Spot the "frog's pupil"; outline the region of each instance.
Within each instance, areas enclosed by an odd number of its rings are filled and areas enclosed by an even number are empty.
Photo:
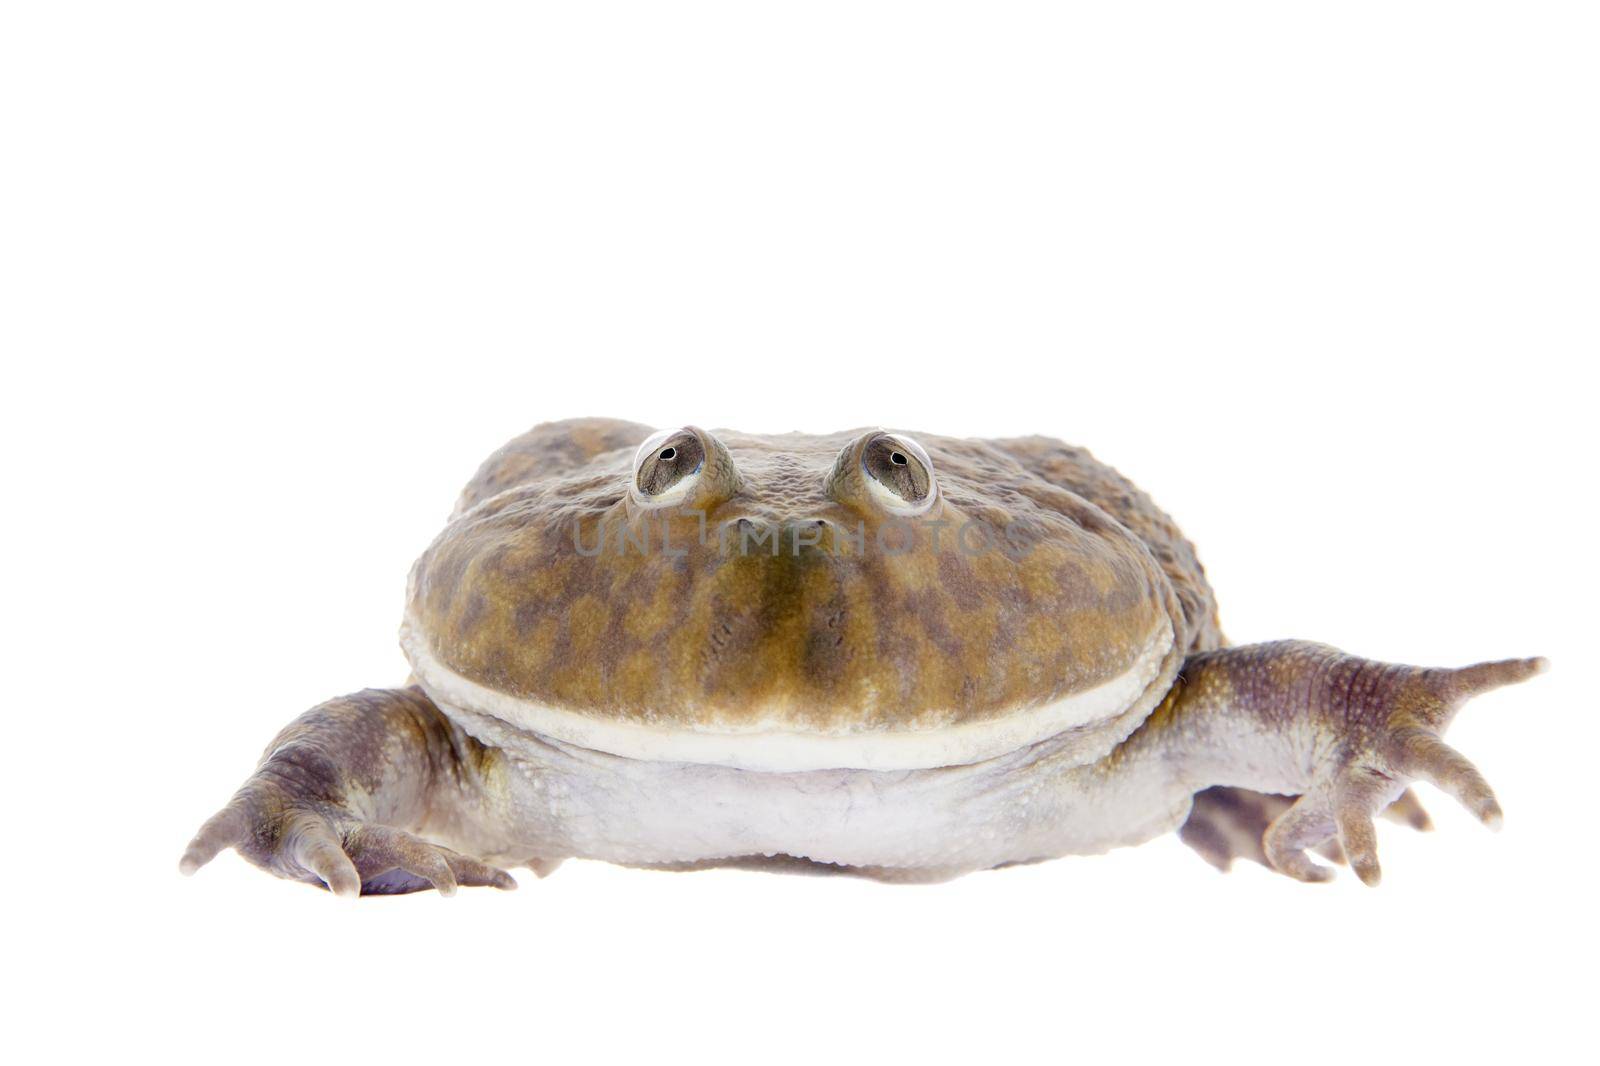
[[[902,466],[907,465],[907,458],[901,453],[896,451],[891,453],[890,459],[893,464]]]
[[[664,461],[669,461],[675,458],[676,452],[675,448],[669,446],[660,453],[659,458]]]

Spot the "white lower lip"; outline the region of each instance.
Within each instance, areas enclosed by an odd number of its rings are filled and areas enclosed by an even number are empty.
[[[1106,722],[1160,696],[1148,691],[1162,670],[1172,648],[1173,628],[1164,618],[1128,671],[1095,687],[1040,707],[1014,711],[994,720],[889,732],[800,733],[780,720],[754,721],[735,730],[654,725],[595,716],[527,700],[491,689],[458,674],[437,658],[409,612],[401,628],[401,643],[417,679],[436,702],[492,716],[517,727],[578,746],[639,760],[709,764],[772,772],[794,772],[828,769],[902,770],[961,765],[997,757],[1071,730]]]

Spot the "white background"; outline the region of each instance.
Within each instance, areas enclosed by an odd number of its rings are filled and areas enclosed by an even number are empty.
[[[0,17],[0,328],[4,351],[6,745],[6,1040],[42,1053],[151,1047],[183,1060],[572,1061],[581,1056],[1107,1060],[1423,1061],[1592,1048],[1595,463],[1598,27],[1588,4],[877,4],[13,4]],[[1385,884],[1302,886],[1252,867],[1221,877],[1175,841],[918,888],[736,872],[666,875],[574,862],[515,893],[345,901],[264,876],[229,853],[186,882],[175,859],[281,725],[324,697],[405,676],[395,639],[404,575],[482,456],[535,421],[590,414],[761,431],[886,425],[971,436],[1043,432],[1088,445],[1149,489],[1200,545],[1234,641],[1307,636],[1377,657],[1440,665],[1541,652],[1554,671],[1471,706],[1451,735],[1497,785],[1508,819],[1496,837],[1433,792],[1434,835],[1380,828]]]

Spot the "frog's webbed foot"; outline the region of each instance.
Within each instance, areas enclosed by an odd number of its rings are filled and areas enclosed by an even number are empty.
[[[507,872],[395,828],[364,822],[325,804],[297,802],[275,792],[271,785],[252,778],[224,809],[207,821],[185,851],[180,863],[180,871],[190,875],[227,847],[235,847],[248,861],[281,877],[324,886],[339,896],[398,894],[436,888],[442,895],[453,895],[459,886],[491,886],[503,889],[516,889],[516,882]]]
[[[1426,814],[1405,793],[1408,782],[1422,780],[1451,795],[1490,828],[1499,828],[1503,814],[1491,788],[1474,765],[1442,740],[1442,734],[1459,709],[1472,697],[1492,689],[1525,680],[1545,668],[1543,659],[1523,659],[1484,663],[1459,669],[1425,669],[1395,666],[1343,656],[1327,665],[1326,681],[1312,710],[1323,733],[1332,739],[1305,794],[1274,818],[1263,839],[1264,853],[1273,868],[1306,882],[1330,879],[1334,871],[1311,860],[1306,851],[1335,838],[1363,883],[1377,885],[1380,877],[1373,816],[1394,804],[1402,820],[1425,826]]]
[[[1180,839],[1216,869],[1227,873],[1235,860],[1242,859],[1273,869],[1265,853],[1264,836],[1271,823],[1293,806],[1298,797],[1263,793],[1241,788],[1217,786],[1195,795],[1189,817],[1179,831]],[[1432,829],[1431,821],[1413,791],[1407,789],[1384,810],[1384,817],[1420,831]],[[1313,849],[1334,863],[1345,864],[1344,853],[1337,840],[1330,838]]]

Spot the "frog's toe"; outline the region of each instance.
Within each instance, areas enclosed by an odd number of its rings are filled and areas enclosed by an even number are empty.
[[[1222,872],[1229,872],[1234,861],[1241,859],[1274,869],[1265,852],[1264,836],[1269,826],[1294,804],[1296,797],[1270,794],[1235,787],[1217,786],[1198,793],[1194,798],[1189,816],[1179,832],[1180,839],[1210,864]],[[1336,840],[1330,839],[1316,846],[1317,851],[1330,861],[1342,863],[1344,858]]]
[[[457,852],[425,841],[401,830],[378,825],[359,825],[347,833],[344,845],[360,875],[360,891],[367,895],[408,893],[432,888],[447,896],[454,895],[459,886],[516,889],[517,883],[507,872]]]
[[[1325,804],[1309,796],[1301,796],[1270,824],[1264,836],[1264,851],[1270,866],[1280,872],[1303,882],[1321,882],[1333,878],[1333,870],[1312,860],[1306,851],[1324,844],[1334,837],[1335,827]]]
[[[297,866],[312,873],[336,896],[351,898],[361,894],[362,886],[357,868],[343,849],[339,837],[325,817],[310,811],[302,811],[290,815],[286,820],[281,851]]]
[[[251,828],[249,815],[240,802],[236,799],[207,820],[187,846],[179,864],[179,871],[186,876],[191,876],[226,849],[244,842]]]
[[[1330,788],[1302,797],[1273,821],[1264,835],[1264,848],[1269,866],[1301,881],[1316,882],[1330,880],[1333,870],[1315,863],[1306,852],[1313,851],[1349,865],[1363,883],[1375,887],[1382,876],[1377,856],[1375,817],[1380,814],[1422,831],[1432,825],[1411,791],[1403,790],[1396,799],[1394,778],[1368,766],[1354,766],[1342,773]]]
[[[1449,746],[1436,734],[1422,730],[1406,730],[1391,739],[1390,757],[1397,769],[1409,776],[1425,781],[1450,795],[1492,829],[1498,829],[1503,821],[1503,813],[1491,788],[1479,770],[1464,756]]]
[[[1405,825],[1419,832],[1428,832],[1434,828],[1430,817],[1413,790],[1407,788],[1383,812],[1385,818],[1395,823]]]

